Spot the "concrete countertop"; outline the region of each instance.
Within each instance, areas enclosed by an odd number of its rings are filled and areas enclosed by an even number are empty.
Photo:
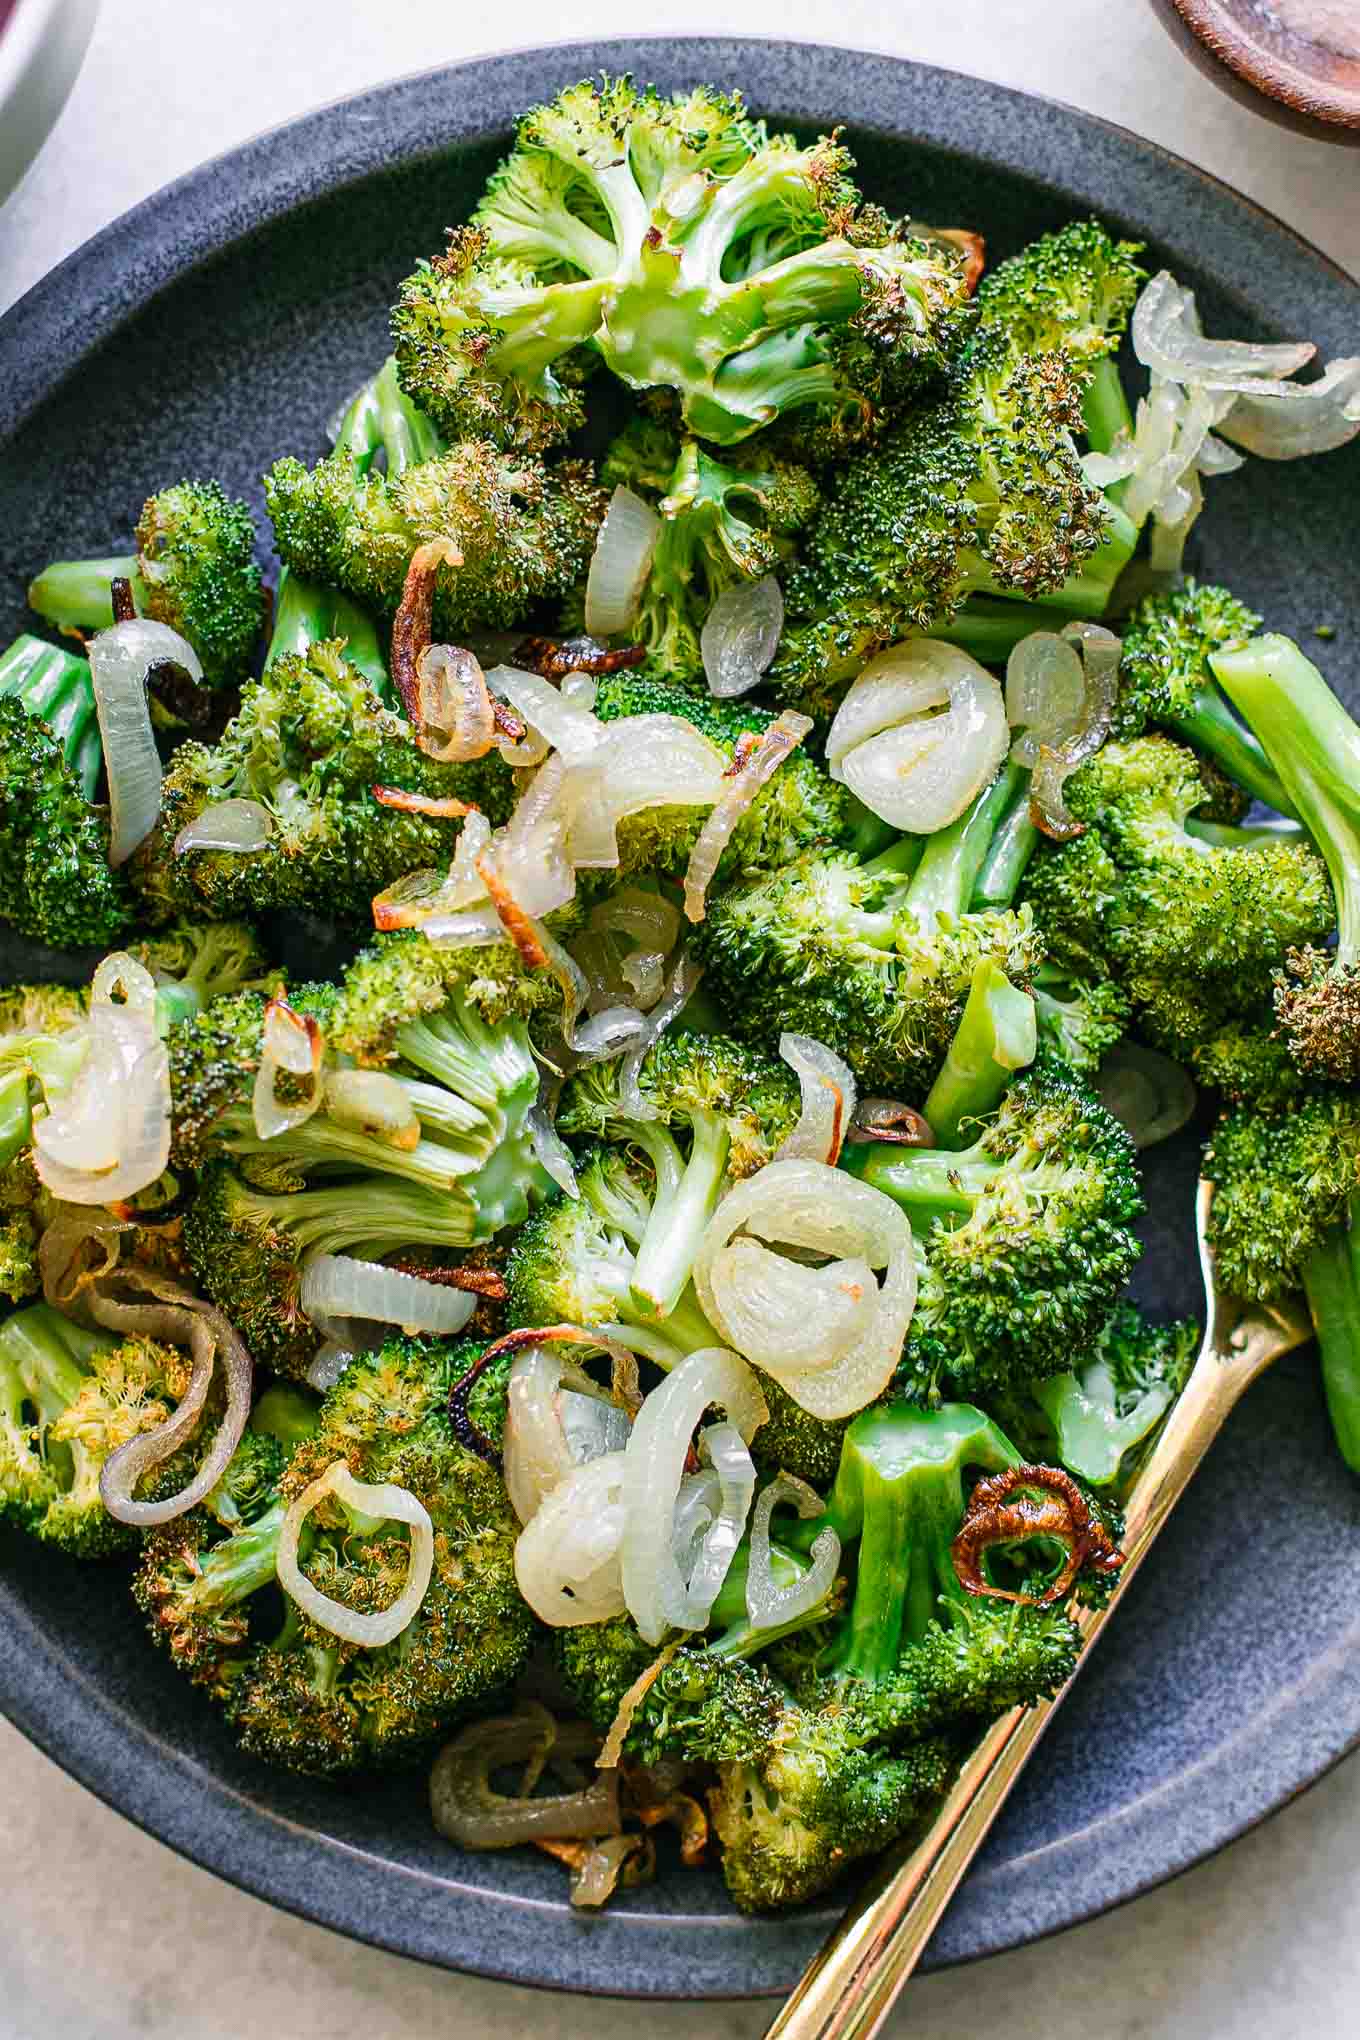
[[[764,2029],[761,2006],[633,2006],[557,1998],[437,1973],[361,1948],[271,1910],[186,1864],[96,1803],[9,1729],[0,1725],[0,1844],[6,1921],[0,1939],[0,2040],[202,2040],[279,2032],[300,2040],[352,2033],[407,2040],[438,2031],[456,2040],[524,2040],[544,2032],[626,2040],[642,2020],[658,2040],[745,2040]],[[991,2029],[1036,2040],[1250,2040],[1341,2040],[1360,2029],[1360,1770],[1353,1759],[1286,1811],[1210,1863],[1113,1915],[1020,1953],[914,1982],[891,2030],[926,2040]],[[581,0],[568,14],[536,0],[499,19],[411,0],[348,8],[325,0],[107,0],[83,73],[43,153],[0,219],[0,310],[92,232],[171,178],[266,126],[383,78],[510,44],[638,31],[638,10],[626,0]],[[1071,102],[1167,144],[1237,186],[1360,273],[1360,152],[1295,136],[1222,94],[1179,53],[1147,0],[806,0],[794,11],[774,0],[750,0],[736,17],[724,0],[691,0],[646,18],[646,28],[806,37],[881,49],[978,73]]]

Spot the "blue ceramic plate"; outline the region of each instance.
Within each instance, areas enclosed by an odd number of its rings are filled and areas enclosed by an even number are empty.
[[[984,231],[994,256],[1093,208],[1198,288],[1209,331],[1312,338],[1327,355],[1353,351],[1360,328],[1358,287],[1280,224],[1198,171],[1129,134],[1051,103],[905,62],[813,47],[699,40],[577,46],[500,57],[384,86],[248,144],[149,201],[88,244],[0,322],[0,631],[21,628],[26,576],[53,552],[97,555],[131,527],[145,494],[179,472],[210,472],[258,500],[257,476],[280,451],[316,455],[331,408],[385,352],[385,310],[399,277],[466,211],[520,110],[586,72],[631,69],[667,87],[707,80],[741,86],[757,110],[810,131],[845,122],[869,191],[896,210]],[[1360,1509],[1330,1446],[1310,1355],[1298,1355],[1258,1386],[1230,1425],[1017,1793],[934,1942],[935,1963],[969,1960],[1066,1926],[1179,1871],[1283,1803],[1360,1739],[1360,1692],[1351,1655],[1360,1624]],[[558,1868],[529,1852],[464,1858],[432,1834],[420,1778],[323,1785],[268,1772],[238,1756],[213,1714],[144,1639],[118,1570],[80,1569],[12,1540],[0,1552],[0,1706],[79,1780],[173,1847],[256,1893],[328,1926],[432,1962],[548,1986],[643,1995],[736,1995],[786,1990],[834,1916],[829,1909],[774,1923],[745,1921],[728,1906],[718,1875],[670,1872],[593,1920],[570,1916]],[[1249,468],[1214,485],[1193,565],[1228,579],[1279,627],[1306,637],[1319,620],[1336,626],[1328,667],[1354,684],[1360,595],[1346,561],[1360,489],[1360,444],[1320,462]],[[1154,1153],[1143,1296],[1167,1312],[1197,1308],[1191,1236],[1195,1141]]]

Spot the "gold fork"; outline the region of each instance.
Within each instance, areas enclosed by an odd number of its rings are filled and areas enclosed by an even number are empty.
[[[867,2040],[879,2031],[1035,1746],[1072,1682],[1056,1698],[1027,1709],[1016,1709],[995,1721],[965,1764],[929,1832],[913,1848],[890,1853],[838,1924],[767,2031],[767,2040]],[[1235,1403],[1273,1360],[1312,1337],[1312,1327],[1301,1301],[1288,1299],[1278,1307],[1247,1306],[1219,1290],[1207,1229],[1213,1187],[1201,1179],[1197,1193],[1197,1239],[1207,1303],[1205,1336],[1193,1371],[1126,1503],[1125,1565],[1105,1606],[1073,1611],[1082,1634],[1081,1660],[1088,1653]]]

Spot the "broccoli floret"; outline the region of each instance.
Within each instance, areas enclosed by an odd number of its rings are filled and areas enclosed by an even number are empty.
[[[691,1238],[680,1294],[660,1320],[650,1295],[639,1291],[639,1253],[654,1218],[658,1178],[651,1167],[622,1148],[602,1146],[586,1152],[577,1169],[578,1197],[555,1196],[529,1218],[514,1241],[506,1268],[511,1322],[517,1326],[571,1323],[608,1334],[612,1327],[627,1327],[627,1342],[668,1369],[691,1351],[722,1343],[705,1318],[688,1281],[693,1249]],[[675,1204],[683,1167],[676,1151],[675,1172],[665,1186]],[[653,1138],[662,1155],[671,1137],[658,1127]]]
[[[851,848],[862,854],[880,850],[891,835],[845,786],[833,781],[801,744],[785,758],[740,818],[719,863],[714,883],[721,885],[737,875],[776,870],[819,844]],[[733,760],[743,737],[762,734],[773,719],[770,711],[751,701],[719,701],[638,673],[621,672],[600,681],[594,711],[605,724],[629,717],[663,714],[683,717]],[[697,807],[651,807],[623,817],[616,828],[620,860],[617,876],[664,873],[682,876],[707,811]]]
[[[1082,1077],[1092,1077],[1109,1051],[1127,1032],[1130,1014],[1129,1000],[1121,987],[1112,979],[1090,982],[1070,979],[1056,967],[1045,965],[1040,969],[1031,987],[1037,1023],[1039,1060],[1051,1060]]]
[[[1161,1046],[1183,1054],[1233,1014],[1246,1012],[1268,995],[1272,972],[1288,946],[1322,938],[1331,925],[1333,908],[1324,867],[1312,850],[1300,842],[1190,820],[1203,792],[1191,751],[1163,736],[1149,735],[1108,745],[1067,782],[1066,801],[1086,832],[1070,841],[1042,847],[1028,868],[1023,889],[1054,962],[1077,977],[1117,978]]]
[[[909,842],[866,864],[845,853],[805,853],[768,877],[730,886],[713,902],[697,936],[708,969],[707,986],[718,998],[735,1033],[768,1042],[786,1028],[809,1034],[838,1050],[866,1084],[925,1092],[939,1071],[978,964],[994,960],[1014,983],[1025,985],[1042,958],[1029,910],[967,911],[978,870],[1010,789],[1007,772],[958,821],[929,840],[914,873],[901,868],[914,853]]]
[[[27,590],[30,606],[49,621],[67,629],[95,631],[113,624],[110,582],[117,577],[129,580],[137,613],[168,624],[186,638],[200,657],[206,686],[223,687],[240,680],[249,669],[252,651],[265,619],[265,602],[260,571],[254,557],[255,531],[247,504],[229,498],[218,482],[185,480],[147,499],[135,532],[135,555],[49,565]]]
[[[769,1413],[751,1440],[751,1455],[759,1471],[772,1473],[785,1471],[821,1490],[830,1485],[838,1466],[842,1439],[849,1420],[824,1420],[803,1409],[772,1376],[762,1375],[760,1387]]]
[[[1028,1400],[1002,1399],[1007,1428],[1031,1457],[1062,1465],[1093,1488],[1123,1494],[1149,1451],[1162,1420],[1188,1380],[1199,1346],[1199,1326],[1189,1321],[1158,1325],[1145,1320],[1133,1304],[1122,1300],[1096,1340],[1090,1358],[1038,1384]]]
[[[670,99],[625,77],[576,84],[523,117],[512,154],[495,173],[470,225],[450,233],[447,252],[406,279],[393,320],[399,371],[406,391],[449,434],[490,434],[508,446],[542,448],[580,423],[580,357],[589,348],[631,387],[674,389],[687,429],[718,444],[732,444],[787,413],[811,414],[832,442],[861,435],[899,391],[938,367],[955,340],[965,293],[962,264],[950,249],[897,235],[887,218],[860,203],[849,156],[834,138],[806,147],[749,122],[740,99],[703,88]]]
[[[17,638],[0,656],[0,696],[16,700],[27,712],[45,724],[53,734],[87,801],[94,800],[102,767],[102,744],[96,716],[93,685],[88,660],[27,634]]]
[[[7,1156],[0,1147],[0,1152],[0,1247],[0,1298],[16,1304],[39,1293],[42,1285],[37,1252],[41,1231],[37,1212],[43,1193],[29,1153],[11,1151]],[[12,1075],[0,1079],[0,1123],[7,1136],[13,1119],[20,1115],[26,1128],[28,1120],[27,1075],[22,1078],[22,1097],[16,1102],[13,1092],[18,1088]]]
[[[206,1168],[185,1222],[185,1242],[194,1268],[211,1293],[240,1325],[255,1353],[286,1372],[302,1372],[316,1339],[299,1300],[300,1263],[307,1252],[349,1252],[370,1260],[400,1249],[465,1247],[523,1221],[550,1185],[532,1152],[526,1121],[539,1089],[536,1066],[522,1027],[491,1029],[457,1000],[406,1020],[397,1007],[384,1052],[391,1060],[387,1072],[406,1095],[412,1140],[358,1127],[326,1108],[264,1141],[256,1130],[251,1098],[265,1010],[258,995],[240,993],[175,1032],[171,1045],[172,1155],[181,1167]],[[321,997],[297,994],[297,1010],[332,1011],[336,994],[321,987]],[[215,1161],[231,1155],[251,1182]]]
[[[88,1333],[45,1305],[36,1303],[8,1317],[0,1327],[0,1515],[74,1557],[97,1558],[125,1549],[136,1542],[136,1533],[107,1514],[99,1495],[100,1472],[111,1453],[134,1437],[165,1423],[188,1388],[190,1367],[179,1351],[136,1336],[121,1342],[103,1333]],[[141,1490],[141,1499],[173,1491],[186,1477],[173,1460],[156,1468]]]
[[[216,1000],[246,990],[279,983],[279,974],[272,966],[255,930],[240,921],[207,923],[180,920],[128,942],[124,949],[156,977],[165,1020],[192,1017]]]
[[[969,1599],[954,1567],[950,1546],[964,1516],[966,1471],[998,1472],[1021,1464],[1017,1449],[980,1410],[958,1403],[921,1413],[898,1403],[861,1413],[845,1433],[839,1469],[825,1513],[797,1526],[792,1540],[803,1546],[831,1526],[856,1564],[850,1607],[809,1636],[814,1648],[773,1652],[774,1667],[793,1676],[793,1698],[765,1750],[754,1760],[722,1764],[713,1809],[729,1888],[744,1910],[769,1910],[799,1902],[828,1887],[851,1861],[886,1844],[929,1810],[974,1731],[993,1715],[1057,1692],[1076,1665],[1077,1629],[1060,1608]]]
[[[1221,1285],[1232,1294],[1267,1305],[1300,1286],[1306,1294],[1318,1338],[1324,1386],[1339,1448],[1350,1469],[1360,1473],[1360,1387],[1355,1360],[1360,1347],[1360,1115],[1354,1091],[1318,1082],[1274,1109],[1240,1108],[1224,1115],[1205,1151],[1202,1174],[1214,1185],[1208,1235]]]
[[[779,571],[791,553],[793,538],[814,516],[821,492],[809,471],[754,441],[720,459],[692,439],[678,440],[654,419],[638,418],[613,442],[600,470],[606,487],[623,485],[654,504],[661,519],[660,535],[629,638],[646,646],[652,669],[706,692],[699,635],[715,600],[729,588]],[[578,621],[569,609],[567,623]]]
[[[307,655],[275,658],[261,679],[243,689],[241,710],[214,749],[190,742],[178,749],[163,781],[160,819],[130,866],[143,901],[153,913],[230,918],[290,905],[370,926],[372,895],[415,870],[449,862],[457,825],[382,805],[373,796],[374,785],[462,799],[482,808],[493,822],[504,821],[513,803],[513,777],[496,754],[469,766],[440,765],[417,748],[407,723],[382,705],[360,673],[347,662],[340,640],[314,644]],[[263,850],[246,853],[196,849],[176,854],[175,837],[210,805],[235,798],[256,801],[266,809],[271,833]]]
[[[416,1761],[470,1710],[490,1703],[521,1669],[534,1625],[513,1584],[513,1546],[517,1527],[499,1476],[453,1441],[446,1420],[447,1393],[468,1365],[467,1343],[392,1338],[375,1354],[357,1355],[318,1411],[294,1391],[268,1391],[231,1466],[271,1444],[283,1455],[271,1478],[254,1484],[251,1512],[229,1522],[206,1505],[149,1537],[134,1587],[153,1632],[185,1672],[225,1701],[228,1720],[249,1753],[302,1771],[327,1772]],[[342,1642],[288,1604],[282,1631],[267,1637],[279,1534],[287,1504],[338,1458],[362,1481],[403,1485],[427,1507],[435,1528],[435,1573],[420,1610],[395,1642],[372,1650]],[[369,1517],[355,1517],[331,1497],[306,1518],[301,1549],[303,1569],[323,1592],[365,1613],[391,1604],[406,1574],[406,1541]]]
[[[753,1048],[724,1037],[672,1029],[647,1052],[638,1075],[638,1091],[655,1116],[635,1118],[620,1095],[620,1062],[595,1062],[569,1081],[556,1114],[559,1131],[628,1143],[645,1153],[656,1176],[653,1203],[639,1242],[631,1281],[634,1300],[644,1316],[665,1319],[675,1308],[690,1278],[701,1235],[725,1187],[763,1167],[799,1119],[799,1087],[789,1067]],[[682,1152],[676,1134],[688,1135],[688,1153]]]
[[[984,274],[975,298],[980,319],[1005,330],[1013,345],[1027,352],[1061,351],[1087,375],[1082,401],[1084,427],[1091,446],[1106,452],[1132,421],[1113,358],[1146,273],[1137,261],[1142,244],[1115,240],[1097,220],[1075,221],[1029,244],[1017,255]]]
[[[585,571],[606,503],[588,464],[571,460],[550,469],[529,455],[504,455],[485,440],[465,439],[438,456],[390,477],[360,470],[348,453],[337,453],[310,470],[291,456],[277,462],[266,479],[266,498],[280,556],[291,571],[341,588],[385,617],[395,613],[415,548],[431,540],[447,540],[461,557],[460,564],[440,566],[434,601],[434,632],[439,639],[460,638],[474,625],[504,628],[522,622],[537,602],[565,593]]]
[[[913,1395],[932,1397],[943,1382],[961,1394],[1022,1387],[1052,1373],[1101,1332],[1139,1255],[1130,1225],[1143,1209],[1133,1147],[1127,1132],[1080,1082],[1044,1067],[1017,1080],[975,1144],[959,1153],[861,1141],[846,1148],[842,1166],[895,1199],[909,1215],[918,1242],[919,1294],[898,1378]]]
[[[946,626],[969,594],[1038,597],[1067,614],[1100,615],[1137,538],[1128,518],[1085,482],[1070,435],[1081,423],[1079,382],[1063,354],[1016,354],[999,328],[985,328],[964,355],[947,398],[897,426],[881,445],[848,461],[831,483],[786,587],[789,620],[769,678],[775,693],[818,717],[832,714],[847,682],[874,653],[910,634]]]
[[[1335,900],[1337,943],[1334,955],[1316,946],[1326,929],[1286,938],[1298,946],[1276,983],[1275,1007],[1302,1070],[1351,1084],[1360,1079],[1360,730],[1315,665],[1286,637],[1267,635],[1210,655],[1213,671],[1256,734],[1325,863]]]
[[[1231,713],[1209,671],[1210,654],[1250,639],[1262,620],[1223,587],[1189,580],[1181,588],[1144,597],[1123,625],[1119,691],[1113,733],[1123,740],[1141,735],[1150,726],[1165,728],[1214,762],[1244,791],[1288,816],[1294,812],[1284,788],[1256,737]]]
[[[1199,1085],[1218,1091],[1229,1104],[1281,1109],[1313,1086],[1312,1082],[1298,1067],[1286,1038],[1272,1025],[1273,1017],[1269,1012],[1231,1021],[1196,1045],[1188,1060]]]
[[[367,1063],[382,1060],[391,1050],[392,1037],[401,1015],[437,1011],[451,998],[459,998],[493,1028],[511,1019],[524,1021],[536,1037],[553,1035],[562,1015],[562,988],[547,970],[530,970],[510,941],[440,948],[415,929],[384,933],[360,953],[345,975],[329,1034],[334,1046]],[[584,915],[579,901],[546,917],[544,926],[562,942],[580,931]]]
[[[131,919],[130,897],[123,875],[108,864],[108,812],[88,805],[78,776],[66,762],[56,736],[15,699],[0,696],[0,919],[53,948],[112,947]]]

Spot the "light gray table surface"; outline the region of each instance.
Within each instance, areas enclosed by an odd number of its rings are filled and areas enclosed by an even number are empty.
[[[530,0],[509,16],[413,0],[107,0],[85,67],[56,130],[0,221],[0,310],[96,229],[165,182],[264,127],[383,78],[511,44],[668,28],[802,37],[875,48],[968,70],[1087,108],[1169,145],[1245,191],[1360,273],[1360,152],[1299,138],[1226,98],[1177,52],[1146,0],[807,0],[694,1],[641,14],[629,0],[581,0],[569,11]],[[337,2032],[406,2040],[438,2032],[454,2040],[522,2040],[546,2032],[622,2040],[644,2028],[661,2040],[742,2040],[763,2030],[760,2006],[633,2006],[557,1998],[437,1973],[354,1945],[271,1910],[188,1865],[99,1805],[6,1727],[0,1726],[0,2040],[232,2040],[278,2032],[293,2040],[330,2040]],[[1276,1818],[1214,1860],[1116,1914],[1024,1951],[913,1983],[891,2030],[928,2040],[989,2029],[1038,2040],[1330,2040],[1360,2033],[1360,1767],[1353,1759]]]

